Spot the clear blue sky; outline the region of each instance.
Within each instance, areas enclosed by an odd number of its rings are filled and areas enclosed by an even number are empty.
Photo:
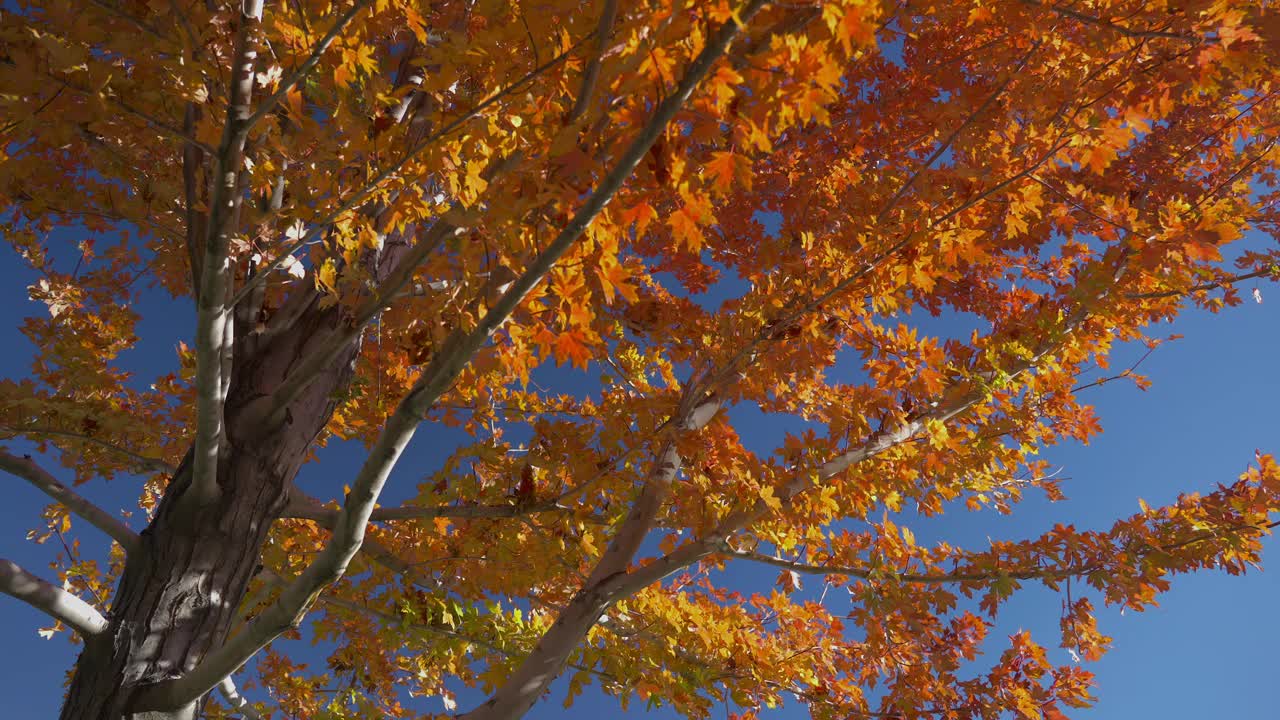
[[[1280,290],[1263,285],[1264,304],[1249,303],[1216,316],[1191,311],[1168,330],[1186,337],[1161,347],[1141,368],[1155,383],[1146,393],[1120,382],[1091,391],[1106,431],[1090,445],[1050,448],[1045,457],[1064,468],[1068,501],[1051,505],[1032,497],[1011,517],[966,513],[915,526],[920,541],[940,539],[982,547],[986,539],[1035,535],[1059,521],[1097,528],[1136,511],[1139,496],[1153,505],[1173,499],[1179,491],[1207,491],[1217,482],[1230,482],[1252,459],[1254,449],[1278,450],[1275,408],[1280,405],[1280,382],[1274,364],[1280,345]],[[1206,717],[1268,718],[1277,716],[1273,648],[1280,645],[1280,629],[1273,608],[1280,591],[1279,573],[1253,572],[1237,579],[1216,573],[1179,577],[1159,607],[1140,613],[1103,609],[1100,629],[1116,638],[1112,652],[1091,668],[1098,674],[1098,706],[1073,716],[1093,720],[1157,717],[1167,720],[1199,720]],[[6,652],[0,654],[0,696],[6,697],[5,717],[23,720],[56,717],[63,677],[77,652],[64,635],[45,641],[35,634],[45,617],[14,600],[0,597]],[[27,302],[25,288],[34,278],[6,248],[0,255],[0,327],[6,352],[0,354],[0,374],[11,379],[26,376],[32,349],[16,328],[23,314],[44,310]],[[38,547],[24,539],[27,530],[38,526],[45,497],[22,481],[7,476],[0,553],[46,577],[57,542]],[[190,311],[180,303],[164,301],[141,325],[142,345],[125,359],[144,378],[168,369],[174,361],[173,346],[189,334]],[[1064,651],[1056,650],[1060,597],[1043,589],[1029,588],[1008,605],[992,638],[992,652],[997,654],[1008,633],[1027,627],[1064,663]],[[561,711],[559,690],[533,711],[531,718],[586,717],[617,710],[614,701],[588,692],[570,712]],[[110,484],[92,483],[81,491],[110,510],[131,508],[139,484],[124,476]],[[322,454],[324,474],[338,481],[355,470],[361,459],[358,448],[338,446]],[[777,445],[777,425],[746,412],[736,416],[742,435]],[[744,567],[730,578],[747,585],[774,574]],[[447,445],[415,447],[415,457],[430,463]],[[1142,352],[1136,347],[1119,350],[1115,364],[1122,367]],[[808,716],[793,704],[774,713],[779,719]],[[90,548],[102,539],[90,528],[80,536]],[[421,710],[439,712],[438,700],[426,699]],[[9,440],[11,450],[27,453],[30,445]],[[411,493],[411,489],[391,487],[391,497]]]

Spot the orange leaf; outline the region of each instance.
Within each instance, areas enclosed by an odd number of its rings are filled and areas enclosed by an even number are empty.
[[[700,251],[705,240],[705,236],[696,219],[687,208],[682,208],[672,214],[668,221],[670,227],[677,242],[678,247],[682,247],[693,254]]]
[[[642,201],[621,212],[621,219],[624,225],[635,224],[636,233],[637,237],[642,236],[649,223],[658,216],[656,212],[648,202]]]

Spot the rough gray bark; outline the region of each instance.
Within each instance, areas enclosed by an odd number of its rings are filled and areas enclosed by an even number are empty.
[[[233,366],[221,368],[232,379],[221,407],[224,442],[214,443],[202,435],[176,472],[151,523],[132,549],[111,611],[108,630],[87,643],[77,665],[61,720],[195,720],[206,697],[198,697],[253,654],[239,649],[254,627],[223,645],[255,568],[270,524],[289,507],[289,489],[307,450],[333,414],[335,394],[350,383],[363,317],[348,318],[312,305],[264,342],[223,342],[236,350]],[[536,256],[470,332],[454,331],[385,426],[351,492],[357,507],[338,516],[335,538],[347,538],[336,548],[332,571],[338,576],[357,549],[383,481],[422,417],[536,284],[540,282],[620,188],[649,149],[742,28],[736,21],[721,26],[619,159],[552,242]],[[509,720],[522,716],[562,668],[571,649],[618,595],[615,587],[626,572],[601,570],[513,677],[469,717]],[[661,490],[675,473],[674,451],[665,451],[650,501],[642,503],[625,540],[611,548],[606,565],[625,567],[660,505]],[[288,605],[294,626],[330,577],[303,582]],[[395,242],[375,262],[375,286],[382,287],[401,256],[414,252]],[[747,22],[766,2],[752,0],[738,13],[739,22]],[[226,296],[204,287],[201,294],[201,317],[208,315],[207,298]],[[224,317],[250,289],[251,281],[220,311]],[[321,557],[305,575],[331,572]],[[216,482],[208,488],[197,469],[207,469]],[[267,627],[266,642],[287,625]],[[213,257],[208,255],[204,275],[208,278]],[[184,494],[200,498],[198,503],[183,501]]]
[[[77,662],[61,720],[176,720],[196,717],[199,703],[176,711],[144,712],[130,705],[141,688],[182,675],[223,642],[257,564],[268,529],[288,503],[288,490],[310,446],[331,416],[337,395],[349,383],[360,339],[356,337],[288,407],[282,425],[238,436],[236,414],[255,400],[271,393],[316,347],[334,333],[345,329],[338,310],[319,310],[313,299],[297,321],[250,354],[242,343],[227,401],[228,438],[218,465],[219,498],[211,505],[187,510],[176,501],[191,483],[191,453],[177,470],[151,522],[130,555],[112,605],[108,631],[87,643]],[[404,246],[388,246],[378,269],[390,267]]]
[[[69,592],[29,573],[11,561],[0,557],[0,591],[24,602],[69,626],[83,637],[87,638],[103,632],[108,624],[97,610]]]

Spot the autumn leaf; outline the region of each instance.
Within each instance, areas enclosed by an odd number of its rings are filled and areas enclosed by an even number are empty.
[[[1072,488],[1056,464],[1060,445],[1083,446],[1122,420],[1090,405],[1129,383],[1147,387],[1130,353],[1193,308],[1226,314],[1252,297],[1259,303],[1279,256],[1275,153],[1277,13],[1264,3],[9,3],[0,15],[0,228],[31,303],[15,303],[8,341],[21,361],[0,381],[0,468],[54,503],[26,520],[33,551],[46,552],[49,568],[0,564],[0,588],[81,639],[62,718],[115,718],[128,698],[137,707],[196,707],[222,679],[250,687],[257,714],[301,719],[465,714],[471,720],[513,720],[565,686],[565,702],[639,699],[674,715],[703,718],[722,700],[744,718],[794,704],[814,716],[1058,717],[1090,703],[1116,614],[1158,604],[1163,593],[1196,570],[1239,575],[1265,559],[1267,530],[1280,510],[1280,477],[1274,458],[1260,451],[1237,479],[1178,475],[1129,447],[1156,490],[1114,483],[1123,514],[1136,494],[1170,499],[1085,528],[1058,500]],[[1042,533],[1003,534],[991,514],[1023,514],[1030,498]],[[250,711],[224,683],[204,709],[213,715]],[[1192,381],[1238,383],[1261,405],[1268,383],[1233,372]],[[151,650],[166,647],[162,677],[124,671],[151,665]],[[1034,638],[1008,610],[1041,612]],[[125,642],[96,642],[102,627],[133,629]],[[1219,338],[1223,358],[1259,352]],[[770,572],[763,588],[735,581]],[[288,641],[305,627],[312,649]]]
[[[649,223],[658,216],[656,212],[647,202],[640,202],[621,212],[620,217],[622,222],[626,225],[634,225],[637,236],[642,236]]]
[[[712,158],[705,166],[705,171],[711,179],[713,191],[721,195],[729,193],[735,184],[740,184],[742,189],[749,192],[751,188],[751,165],[750,160],[736,153],[728,152],[712,152]]]
[[[705,236],[695,216],[694,216],[687,207],[677,210],[666,220],[678,245],[687,252],[696,253],[700,251],[705,241]]]

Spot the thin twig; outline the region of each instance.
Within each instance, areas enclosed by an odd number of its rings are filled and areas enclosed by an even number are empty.
[[[1189,295],[1197,293],[1210,291],[1239,282],[1251,279],[1265,277],[1273,279],[1280,278],[1280,266],[1272,266],[1267,268],[1248,273],[1225,277],[1215,281],[1196,285],[1184,290],[1174,290],[1134,294],[1126,296],[1133,299],[1154,299]]]
[[[0,449],[0,469],[26,480],[51,498],[105,533],[117,542],[128,552],[137,547],[139,540],[137,534],[121,521],[70,489],[36,464],[30,457],[20,457],[13,455],[4,449]]]
[[[232,299],[231,304],[236,305],[251,292],[256,284],[264,282],[269,275],[297,251],[316,239],[326,228],[347,212],[359,206],[379,189],[383,182],[395,175],[411,160],[435,142],[451,134],[492,105],[515,92],[542,73],[565,60],[590,36],[590,34],[546,63],[535,68],[513,83],[499,90],[461,116],[425,138],[405,152],[399,159],[373,177],[359,190],[320,220],[315,223],[309,231],[288,246],[262,268],[259,274],[248,280]]]
[[[1061,16],[1073,19],[1083,23],[1100,27],[1116,32],[1127,37],[1149,39],[1159,38],[1174,39],[1196,43],[1203,42],[1202,38],[1191,35],[1159,30],[1147,30],[1135,29],[1116,24],[1108,20],[1055,4],[1051,4],[1035,0],[1021,0],[1024,4],[1044,9]]]
[[[7,426],[0,426],[0,432],[36,437],[62,437],[90,444],[120,455],[137,463],[139,467],[151,471],[172,474],[175,470],[174,466],[162,460],[142,455],[105,441],[87,435],[61,430],[49,428],[19,428]]]

